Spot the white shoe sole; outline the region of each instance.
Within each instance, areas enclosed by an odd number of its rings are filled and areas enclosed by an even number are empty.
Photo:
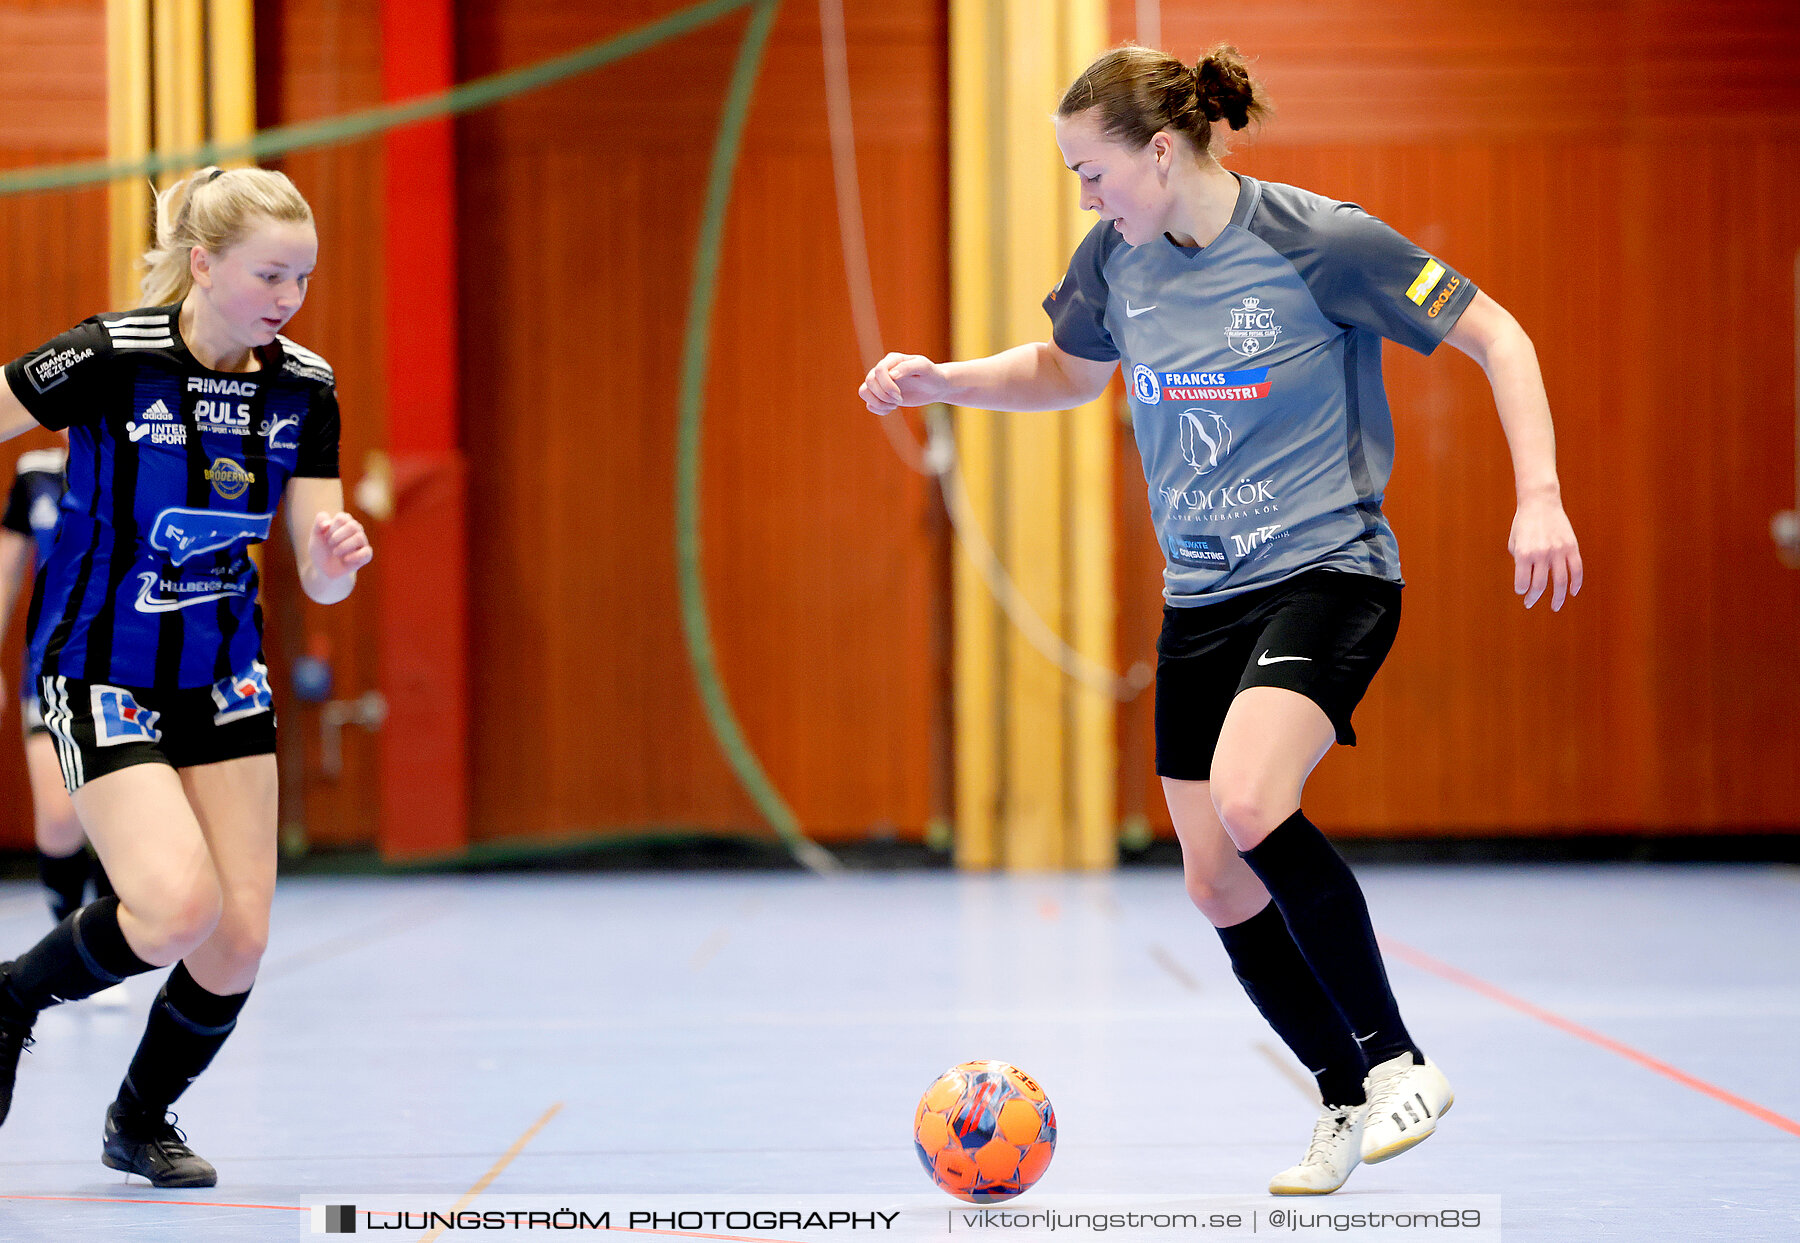
[[[1371,1153],[1365,1153],[1361,1159],[1362,1164],[1378,1164],[1400,1155],[1421,1143],[1435,1133],[1437,1121],[1448,1113],[1454,1102],[1454,1096],[1451,1096],[1439,1111],[1436,1119],[1430,1120],[1430,1125],[1415,1133],[1407,1135],[1397,1141]]]
[[[1347,1176],[1344,1181],[1330,1187],[1313,1187],[1278,1185],[1271,1183],[1268,1190],[1270,1195],[1285,1196],[1314,1196],[1331,1194],[1342,1187],[1347,1180]]]

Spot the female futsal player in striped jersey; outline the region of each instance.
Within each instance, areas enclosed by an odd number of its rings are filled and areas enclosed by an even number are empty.
[[[1080,179],[1081,205],[1101,216],[1046,302],[1053,339],[954,364],[892,353],[872,368],[859,393],[875,413],[940,401],[989,410],[1062,410],[1095,400],[1123,367],[1154,520],[1167,564],[1155,710],[1157,766],[1181,845],[1189,895],[1217,930],[1248,996],[1318,1081],[1324,1106],[1305,1157],[1270,1181],[1278,1195],[1334,1192],[1359,1161],[1386,1161],[1431,1135],[1453,1098],[1449,1083],[1403,1025],[1356,877],[1300,807],[1305,780],[1333,743],[1354,744],[1351,715],[1396,636],[1402,583],[1394,536],[1380,509],[1395,442],[1379,366],[1383,337],[1428,354],[1446,340],[1485,368],[1512,454],[1519,503],[1510,534],[1516,590],[1529,608],[1549,589],[1553,611],[1581,587],[1582,563],[1560,497],[1549,406],[1531,342],[1513,318],[1473,283],[1356,206],[1223,169],[1214,126],[1241,129],[1265,108],[1236,50],[1221,47],[1195,65],[1130,45],[1098,57],[1065,93],[1054,122],[1064,161]]]
[[[343,510],[338,464],[339,417],[332,372],[322,358],[277,334],[302,305],[318,247],[309,206],[284,175],[255,169],[197,172],[159,197],[157,245],[146,257],[145,308],[94,317],[6,366],[0,393],[0,439],[37,425],[70,430],[69,497],[31,606],[31,652],[40,665],[39,698],[74,805],[118,892],[82,907],[0,971],[0,1120],[10,1106],[19,1055],[42,1008],[90,995],[131,975],[174,964],[104,1125],[102,1161],[163,1186],[212,1186],[217,1172],[187,1146],[168,1109],[221,1048],[247,999],[265,945],[276,870],[275,714],[261,651],[256,569],[247,549],[268,536],[281,502],[305,593],[322,604],[345,599],[372,553],[362,527]]]

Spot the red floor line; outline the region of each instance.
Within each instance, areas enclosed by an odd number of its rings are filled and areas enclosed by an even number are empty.
[[[1388,952],[1415,966],[1604,1049],[1796,1136],[1800,1136],[1800,1123],[1713,1085],[1618,1041],[1507,992],[1471,974],[1388,937],[1379,937]]]
[[[154,1205],[258,1209],[306,1212],[310,1211],[310,1206],[252,1204],[231,1203],[216,1201],[185,1201],[143,1197],[102,1197],[11,1194],[0,1194],[0,1202],[17,1200],[91,1203],[116,1203]]]
[[[312,1206],[246,1204],[215,1201],[189,1201],[143,1198],[64,1196],[18,1194],[0,1194],[0,1201],[39,1201],[93,1203],[111,1203],[145,1205],[259,1209],[286,1211],[309,1212]],[[603,1232],[662,1235],[681,1238],[729,1241],[733,1243],[796,1243],[796,1241],[776,1240],[766,1236],[745,1236],[626,1227],[598,1228]]]

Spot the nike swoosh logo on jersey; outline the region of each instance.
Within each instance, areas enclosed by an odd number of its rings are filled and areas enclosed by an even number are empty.
[[[1265,666],[1286,661],[1311,661],[1312,658],[1297,656],[1270,657],[1266,651],[1258,659],[1257,663],[1261,666]]]
[[[1128,298],[1126,301],[1126,313],[1129,318],[1135,318],[1157,308],[1156,304],[1140,308],[1131,308]]]

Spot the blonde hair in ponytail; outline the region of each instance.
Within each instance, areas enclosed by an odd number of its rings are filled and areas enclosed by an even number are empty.
[[[144,254],[143,306],[159,306],[181,301],[192,287],[191,250],[196,244],[218,255],[243,239],[260,218],[282,223],[309,224],[314,220],[308,203],[283,173],[255,168],[224,170],[215,166],[202,169],[156,195],[155,245]]]

